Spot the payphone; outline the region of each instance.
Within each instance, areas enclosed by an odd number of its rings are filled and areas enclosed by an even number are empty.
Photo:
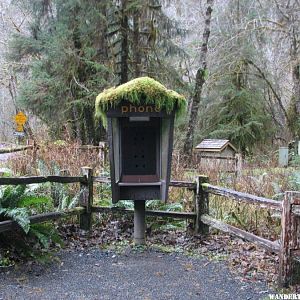
[[[168,188],[170,180],[171,165],[173,142],[173,132],[175,115],[185,110],[186,102],[185,98],[174,91],[166,89],[163,85],[149,77],[140,77],[114,88],[103,91],[96,99],[96,114],[102,118],[103,122],[107,123],[109,148],[112,195],[113,203],[123,200],[135,200],[135,206],[144,207],[145,201],[154,199],[166,201],[168,197]]]

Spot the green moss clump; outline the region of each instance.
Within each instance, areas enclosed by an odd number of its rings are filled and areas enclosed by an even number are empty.
[[[101,118],[104,124],[106,124],[106,113],[109,108],[118,106],[121,101],[127,101],[135,105],[151,104],[161,109],[165,109],[168,114],[175,110],[177,116],[185,112],[186,108],[186,101],[185,97],[172,90],[168,89],[160,83],[153,79],[148,77],[141,77],[132,80],[122,85],[105,90],[97,96],[95,105],[97,118]]]

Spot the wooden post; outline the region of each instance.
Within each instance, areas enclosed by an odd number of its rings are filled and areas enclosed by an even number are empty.
[[[280,287],[288,287],[291,282],[292,270],[292,255],[291,251],[292,237],[292,200],[292,192],[286,192],[285,197],[282,203],[281,231],[281,248],[279,254],[279,272],[278,283]]]
[[[144,245],[145,243],[145,230],[146,226],[145,217],[145,201],[143,200],[137,200],[135,201],[134,202],[134,241],[135,245]]]
[[[236,177],[240,177],[242,174],[242,155],[240,153],[236,153],[235,156],[235,173]]]
[[[37,154],[38,146],[35,140],[33,140],[33,161],[34,165],[36,165],[37,159]]]
[[[209,181],[208,177],[204,175],[201,175],[197,177],[197,186],[195,196],[195,201],[196,219],[195,230],[195,234],[208,234],[209,232],[209,226],[205,224],[201,221],[201,216],[204,214],[208,214],[209,212],[209,198],[208,194],[202,186],[203,183],[208,183]]]
[[[86,212],[80,215],[80,228],[84,230],[89,230],[91,229],[92,221],[92,215],[91,208],[93,200],[93,169],[88,167],[82,167],[81,170],[82,175],[86,176],[87,180],[87,183],[81,183],[80,188],[80,200],[79,202],[81,206],[85,207],[86,211]]]
[[[107,162],[108,158],[108,147],[106,142],[99,142],[99,159],[102,166],[105,166]]]

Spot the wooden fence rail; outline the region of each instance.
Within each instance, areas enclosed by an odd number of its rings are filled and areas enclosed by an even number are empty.
[[[87,181],[86,177],[82,176],[60,176],[53,175],[49,176],[40,176],[20,177],[0,177],[0,185],[21,185],[41,183],[49,182],[64,183],[86,183]]]
[[[288,287],[290,284],[297,283],[299,270],[295,270],[297,265],[295,261],[300,259],[296,255],[300,253],[300,192],[285,192],[285,196],[284,201],[277,201],[270,199],[236,191],[221,187],[214,186],[204,182],[202,185],[203,190],[202,193],[212,194],[230,198],[237,201],[241,201],[260,206],[261,208],[273,209],[281,211],[281,234],[279,243],[268,240],[248,232],[215,219],[208,215],[208,209],[206,214],[200,212],[201,216],[197,216],[203,223],[217,229],[237,236],[263,247],[272,252],[279,253],[278,283],[280,287]],[[203,197],[203,201],[205,201],[208,207],[208,197]]]
[[[90,227],[87,228],[86,223],[86,216],[90,214],[89,208],[92,204],[86,201],[86,194],[90,195],[93,188],[92,182],[87,174],[92,172],[91,168],[85,167],[82,170],[82,176],[57,176],[53,175],[47,176],[39,176],[17,177],[0,177],[0,185],[21,185],[41,183],[49,182],[62,183],[80,183],[81,187],[79,204],[81,205],[73,209],[67,211],[55,212],[51,212],[32,216],[29,218],[31,224],[44,222],[57,219],[62,218],[76,214],[79,215],[80,222],[82,229],[89,229]],[[0,233],[7,231],[12,230],[19,227],[17,223],[9,220],[7,221],[0,222]],[[91,220],[90,216],[87,220]],[[90,196],[87,197],[91,198]]]
[[[202,222],[212,227],[236,236],[254,243],[272,252],[274,252],[278,253],[280,249],[280,247],[279,243],[268,240],[238,228],[225,223],[220,221],[213,218],[208,215],[202,215],[201,218]]]
[[[192,190],[196,190],[197,185],[196,182],[184,181],[171,181],[169,185],[170,186],[172,187],[185,188]],[[96,182],[101,183],[110,184],[110,181],[111,182],[109,177],[95,176],[93,176],[93,181]]]
[[[36,148],[35,147],[34,145],[27,145],[25,146],[21,146],[6,148],[8,147],[4,148],[0,148],[0,154],[4,154],[16,152],[32,149]]]
[[[76,207],[76,208],[65,211],[56,212],[52,212],[31,216],[29,217],[30,221],[30,224],[33,224],[46,222],[51,220],[55,220],[66,217],[74,215],[79,215],[85,212],[85,208],[83,207]],[[4,221],[0,222],[0,233],[2,233],[6,231],[10,231],[19,228],[19,226],[15,221],[7,220],[8,221]]]
[[[282,210],[282,205],[281,201],[278,201],[266,198],[253,195],[246,193],[244,193],[233,190],[227,188],[215,186],[208,184],[204,184],[203,187],[206,191],[210,193],[215,195],[224,196],[230,198],[234,200],[248,202],[246,203],[259,205],[260,207],[265,208],[277,210]]]
[[[148,216],[163,217],[167,217],[177,219],[175,218],[182,219],[191,219],[195,220],[196,218],[196,213],[190,212],[182,212],[170,211],[150,210],[146,210],[145,213]],[[134,210],[133,209],[129,209],[114,207],[94,206],[92,206],[92,212],[105,213],[124,213],[133,214]]]
[[[177,188],[185,188],[193,191],[195,208],[193,212],[175,212],[167,211],[147,210],[146,215],[150,216],[174,218],[195,220],[195,234],[207,234],[210,227],[217,229],[250,241],[271,251],[279,254],[279,272],[278,281],[280,286],[286,286],[293,283],[293,273],[295,253],[300,253],[300,192],[286,192],[284,201],[277,201],[270,199],[211,185],[209,183],[208,177],[204,176],[199,176],[195,182],[179,181],[171,181],[169,186]],[[209,214],[209,194],[212,194],[255,205],[265,208],[278,210],[282,212],[281,223],[281,234],[280,243],[268,240],[241,229],[212,218]],[[134,210],[128,209],[122,209],[114,207],[93,206],[93,188],[95,182],[110,184],[109,178],[93,176],[93,172],[91,168],[86,167],[82,169],[82,176],[38,176],[28,177],[0,178],[0,185],[10,185],[40,183],[47,182],[70,183],[80,183],[80,195],[79,206],[69,211],[57,212],[52,212],[29,217],[31,223],[38,223],[65,217],[72,215],[79,215],[81,229],[91,230],[93,213],[127,213],[132,214]],[[12,230],[18,226],[14,221],[5,221],[0,223],[0,233],[7,231]]]

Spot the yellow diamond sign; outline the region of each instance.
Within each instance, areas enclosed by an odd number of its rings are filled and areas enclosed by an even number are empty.
[[[18,126],[23,125],[26,123],[27,119],[26,115],[22,112],[19,112],[14,118],[16,123],[17,123]]]

